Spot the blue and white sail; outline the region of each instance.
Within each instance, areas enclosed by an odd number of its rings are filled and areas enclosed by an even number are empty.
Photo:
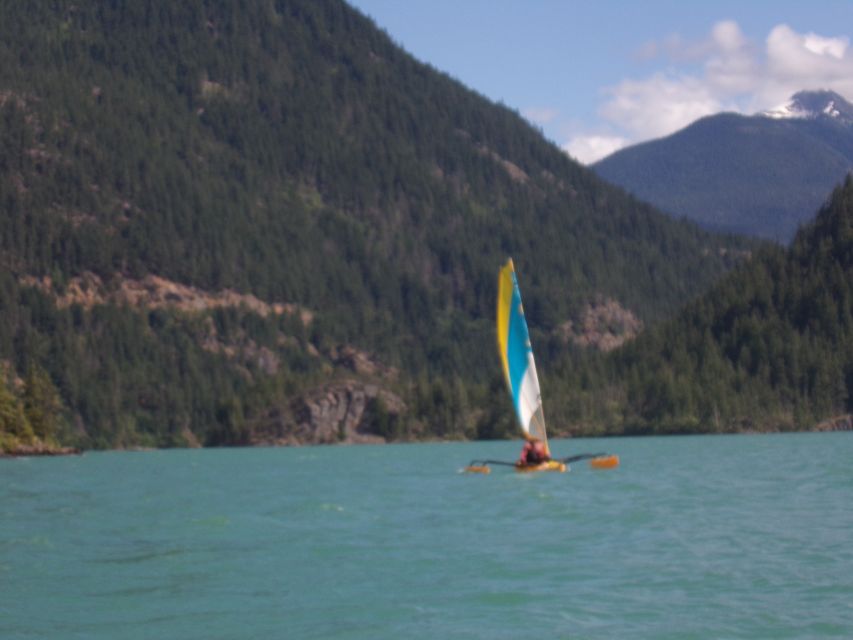
[[[547,446],[547,437],[539,384],[527,325],[524,315],[519,287],[511,258],[500,271],[499,278],[497,309],[497,335],[499,352],[506,381],[511,395],[519,425],[526,436],[540,440]]]

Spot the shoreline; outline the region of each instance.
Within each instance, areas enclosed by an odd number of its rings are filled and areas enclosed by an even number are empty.
[[[85,450],[74,447],[52,446],[49,445],[39,444],[37,445],[19,445],[10,450],[0,451],[0,458],[40,457],[46,457],[76,455],[82,455]]]
[[[720,435],[769,435],[787,433],[825,433],[853,431],[853,415],[847,414],[823,421],[807,429],[747,429],[724,431],[676,432],[626,432],[618,434],[611,433],[593,434],[589,433],[563,434],[554,434],[550,439],[601,438],[612,439],[622,437]],[[41,443],[26,445],[19,445],[12,449],[0,452],[0,458],[45,457],[80,455],[90,450],[68,446],[55,446]],[[352,446],[362,444],[380,444],[372,441],[347,441],[335,443],[320,443],[298,442],[278,443],[262,442],[232,447],[122,447],[108,449],[104,451],[141,451],[192,448],[210,449],[282,447],[325,446]],[[478,440],[456,439],[438,439],[426,438],[422,439],[385,440],[381,444],[410,444],[437,442],[478,442]]]

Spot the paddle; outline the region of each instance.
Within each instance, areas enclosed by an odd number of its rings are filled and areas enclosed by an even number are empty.
[[[582,460],[596,458],[606,456],[607,454],[603,452],[598,453],[588,453],[580,454],[563,458],[557,458],[558,461],[565,463],[569,463],[576,462]]]
[[[512,466],[514,467],[516,463],[503,461],[493,460],[473,460],[469,463],[468,467],[477,466],[481,466],[491,464],[507,466]]]

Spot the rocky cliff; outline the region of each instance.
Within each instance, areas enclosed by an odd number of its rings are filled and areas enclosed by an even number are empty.
[[[405,414],[406,406],[397,395],[376,385],[349,379],[325,384],[293,400],[289,406],[275,408],[254,423],[255,444],[281,445],[383,443],[388,434],[381,434],[384,422],[398,420]]]

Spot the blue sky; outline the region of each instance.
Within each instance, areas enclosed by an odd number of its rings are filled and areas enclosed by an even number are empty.
[[[348,0],[415,57],[447,73],[487,97],[513,108],[540,127],[546,136],[582,162],[591,162],[620,147],[672,133],[698,118],[724,110],[753,113],[783,104],[798,89],[830,88],[853,101],[853,0],[778,0],[771,2],[752,0],[700,2],[689,0],[648,0],[644,2],[598,0]]]

